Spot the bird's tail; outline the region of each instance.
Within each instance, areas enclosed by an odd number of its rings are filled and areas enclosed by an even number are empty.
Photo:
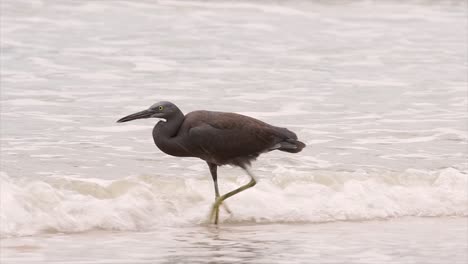
[[[278,150],[287,152],[292,153],[297,153],[301,151],[306,145],[302,142],[295,139],[287,139],[284,141],[279,143],[279,148],[277,148]]]

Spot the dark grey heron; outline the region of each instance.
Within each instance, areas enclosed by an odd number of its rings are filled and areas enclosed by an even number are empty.
[[[207,111],[194,111],[184,115],[176,105],[170,102],[164,101],[152,105],[149,109],[121,118],[117,122],[125,122],[137,119],[150,118],[157,118],[166,119],[158,122],[153,128],[153,138],[156,146],[166,154],[179,157],[197,157],[207,162],[214,183],[215,199],[209,218],[217,225],[219,216],[219,207],[226,199],[255,185],[256,181],[254,176],[249,169],[251,162],[257,158],[261,153],[277,150],[293,153],[300,152],[306,145],[298,140],[296,134],[287,129],[270,125],[254,118],[234,113]],[[250,177],[250,182],[232,191],[220,196],[217,181],[217,167],[228,164],[237,166],[243,169]]]

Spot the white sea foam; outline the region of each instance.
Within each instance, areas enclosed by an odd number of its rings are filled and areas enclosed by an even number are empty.
[[[145,176],[124,178],[117,180],[84,179],[69,177],[47,177],[35,180],[19,179],[14,180],[2,172],[1,177],[1,218],[0,233],[2,237],[28,235],[46,232],[76,232],[95,229],[116,230],[147,230],[157,225],[192,224],[202,224],[207,222],[207,216],[214,198],[211,179],[152,177]],[[467,173],[451,168],[435,171],[409,170],[402,173],[371,173],[362,170],[344,173],[321,171],[293,176],[294,172],[284,168],[273,173],[274,177],[261,179],[255,187],[227,201],[234,214],[229,216],[222,212],[222,222],[256,222],[261,223],[284,222],[316,222],[382,219],[406,216],[468,216],[466,184],[468,179]],[[246,182],[243,178],[235,179],[225,178],[220,182],[222,190],[229,190]]]

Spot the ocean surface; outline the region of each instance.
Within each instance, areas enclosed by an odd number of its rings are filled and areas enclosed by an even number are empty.
[[[228,263],[232,262],[273,263],[466,263],[468,246],[468,63],[468,9],[465,1],[133,1],[0,0],[1,77],[0,116],[1,149],[0,154],[0,263]],[[259,180],[256,186],[226,201],[233,215],[221,211],[221,225],[217,228],[209,224],[208,214],[214,199],[213,183],[207,165],[199,159],[170,157],[154,146],[151,131],[156,119],[139,120],[117,125],[116,120],[163,100],[175,103],[184,113],[201,109],[242,113],[294,131],[307,146],[301,153],[270,152],[261,156],[251,169]],[[225,193],[249,181],[241,169],[225,166],[219,170],[220,192]]]

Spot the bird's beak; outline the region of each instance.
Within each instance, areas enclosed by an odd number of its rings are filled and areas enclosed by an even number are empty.
[[[118,123],[125,122],[137,119],[141,119],[153,117],[151,116],[155,115],[155,112],[148,109],[147,110],[141,111],[127,116],[122,118],[117,121]]]

